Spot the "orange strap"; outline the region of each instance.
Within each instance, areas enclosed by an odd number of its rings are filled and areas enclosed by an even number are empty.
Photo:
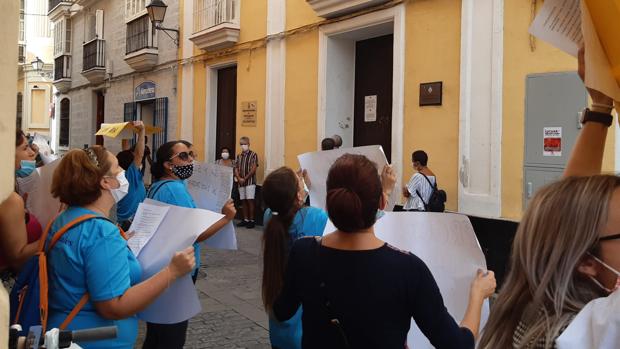
[[[87,292],[80,300],[59,327],[60,330],[64,330],[87,303],[89,299],[89,295]]]
[[[49,221],[39,241],[39,247],[38,251],[41,252],[45,251],[44,250],[45,245],[49,232],[54,221],[56,220],[57,216],[55,217]]]
[[[55,245],[62,236],[70,229],[76,225],[84,221],[94,218],[98,217],[96,216],[91,214],[88,214],[78,217],[61,228],[53,237],[46,251],[50,251]]]
[[[18,296],[18,300],[19,302],[17,311],[14,319],[13,324],[18,324],[18,323],[25,298],[25,294],[26,294],[28,290],[28,286],[26,285],[25,287],[20,290]]]

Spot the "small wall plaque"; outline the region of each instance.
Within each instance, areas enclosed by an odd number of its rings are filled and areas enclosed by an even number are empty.
[[[241,127],[257,127],[257,101],[251,101],[249,102],[241,102],[242,110],[242,114]]]
[[[419,106],[437,106],[442,105],[442,81],[438,81],[440,82],[422,83],[420,85],[420,89]]]

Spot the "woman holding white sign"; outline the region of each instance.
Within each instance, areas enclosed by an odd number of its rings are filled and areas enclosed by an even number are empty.
[[[55,171],[51,190],[53,195],[69,207],[54,220],[49,233],[45,232],[49,281],[49,329],[68,324],[67,329],[73,330],[116,325],[119,333],[116,339],[87,343],[83,348],[111,348],[126,349],[133,348],[138,334],[138,320],[135,314],[143,310],[160,295],[178,278],[190,272],[195,264],[192,246],[174,255],[169,265],[149,279],[141,282],[141,268],[134,254],[128,247],[122,231],[108,219],[111,208],[126,195],[124,172],[113,154],[98,145],[82,150],[72,150],[65,155]]]
[[[193,173],[195,155],[191,148],[191,143],[184,141],[171,141],[160,146],[156,153],[156,160],[151,169],[154,182],[150,188],[147,197],[151,199],[173,205],[189,208],[196,208],[196,205],[184,181],[190,177]],[[173,324],[160,324],[147,322],[147,332],[143,348],[148,349],[158,348],[165,349],[182,349],[185,343],[188,320]],[[236,211],[230,200],[222,209],[224,217],[210,227],[198,237],[194,245],[196,265],[192,275],[195,283],[200,263],[200,248],[199,243],[212,236],[234,219]],[[170,232],[170,237],[174,236],[174,232]]]
[[[480,322],[483,301],[492,294],[495,288],[495,280],[492,271],[484,275],[480,270],[471,287],[469,305],[460,327],[447,311],[434,278],[424,262],[412,254],[396,249],[376,237],[373,228],[379,211],[384,209],[395,182],[393,174],[391,184],[383,187],[375,164],[364,156],[345,154],[332,165],[327,180],[327,197],[326,204],[329,217],[338,230],[319,239],[303,238],[296,241],[290,252],[282,291],[272,307],[277,320],[284,321],[292,317],[302,304],[303,348],[387,348],[402,349],[405,345],[412,318],[434,346],[438,348],[474,348]]]
[[[290,320],[282,322],[275,320],[272,313],[273,304],[282,288],[286,263],[288,252],[294,241],[305,236],[321,236],[325,228],[328,219],[327,215],[322,209],[304,206],[307,194],[304,188],[303,180],[291,169],[286,167],[281,167],[268,175],[263,184],[263,198],[267,207],[264,215],[265,229],[263,235],[263,269],[262,292],[263,302],[266,310],[269,314],[269,329],[272,347],[280,349],[294,349],[301,348],[301,307]]]

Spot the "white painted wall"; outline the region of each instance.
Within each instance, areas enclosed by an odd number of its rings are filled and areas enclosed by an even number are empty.
[[[503,51],[503,0],[462,0],[461,54],[460,143],[459,149],[460,153],[459,211],[465,213],[498,218],[501,214],[501,143],[502,121],[502,83]]]
[[[319,138],[319,150],[321,140],[326,137],[330,137],[337,134],[341,136],[343,141],[343,147],[353,147],[354,113],[355,51],[356,41],[351,39],[337,38],[332,38],[326,37],[326,58],[328,63],[325,67],[326,84],[325,115],[325,126],[324,137]],[[336,98],[331,98],[330,96],[339,96]]]
[[[285,88],[286,66],[286,41],[282,38],[276,38],[268,41],[266,49],[266,93],[265,130],[265,175],[285,164],[285,152],[284,148],[285,140]],[[286,18],[286,0],[268,0],[267,31],[268,36],[280,33],[285,30]]]

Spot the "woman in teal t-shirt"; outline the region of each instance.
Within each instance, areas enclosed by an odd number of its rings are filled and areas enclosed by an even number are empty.
[[[177,278],[190,272],[196,266],[192,247],[175,254],[168,266],[149,279],[139,283],[141,276],[141,268],[118,228],[108,220],[110,209],[127,193],[127,182],[115,156],[99,145],[82,150],[72,150],[65,155],[55,171],[52,186],[52,194],[69,207],[53,221],[46,241],[48,245],[57,231],[76,219],[85,215],[95,216],[72,227],[62,236],[48,254],[49,310],[48,328],[59,327],[84,296],[88,293],[88,300],[68,326],[69,330],[85,329],[106,326],[118,326],[118,335],[116,339],[84,343],[79,344],[85,348],[109,348],[128,349],[134,347],[138,331],[138,321],[135,314],[144,309],[160,295]]]
[[[280,349],[300,349],[302,333],[301,315],[302,311],[301,306],[292,318],[284,322],[277,321],[271,313],[273,304],[282,288],[288,252],[295,240],[305,236],[321,236],[325,228],[328,218],[327,214],[322,210],[314,207],[303,207],[307,196],[302,178],[289,168],[283,167],[272,172],[265,180],[263,184],[263,198],[268,208],[265,213],[264,219],[265,225],[263,250],[264,266],[263,273],[262,290],[264,306],[269,315],[270,338],[272,347]]]
[[[189,208],[197,208],[190,194],[184,181],[193,175],[194,153],[190,148],[191,144],[185,141],[172,141],[161,145],[156,154],[156,160],[151,169],[154,181],[146,197],[168,204]],[[143,349],[183,349],[185,342],[188,320],[177,323],[167,324],[147,323],[147,331]],[[199,243],[209,238],[234,219],[236,212],[233,203],[229,200],[221,211],[225,216],[200,235],[194,244],[195,251],[196,267],[193,272],[193,280],[196,281],[197,269],[200,265],[200,248]],[[174,232],[169,232],[173,237]]]

